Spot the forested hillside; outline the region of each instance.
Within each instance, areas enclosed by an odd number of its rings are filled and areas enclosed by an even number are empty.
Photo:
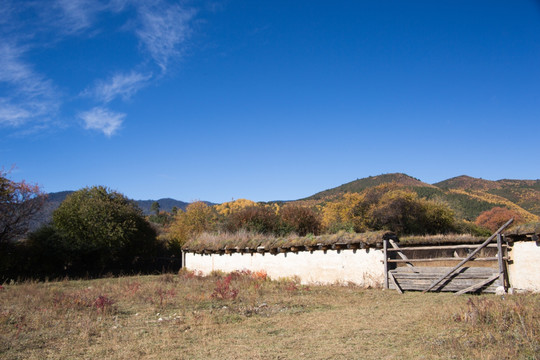
[[[516,211],[526,220],[537,221],[540,214],[540,180],[503,180],[493,181],[464,176],[459,176],[434,184],[428,184],[408,175],[401,173],[393,173],[359,179],[340,186],[320,192],[299,201],[305,203],[329,202],[345,193],[360,193],[370,188],[386,183],[409,189],[417,193],[420,198],[445,202],[455,211],[457,216],[468,221],[473,221],[483,212],[496,207],[504,207]]]

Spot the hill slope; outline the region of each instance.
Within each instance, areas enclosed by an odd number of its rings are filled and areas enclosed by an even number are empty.
[[[446,190],[463,191],[471,193],[482,193],[499,197],[511,202],[533,214],[540,216],[540,180],[519,180],[505,179],[494,181],[474,178],[467,176],[459,176],[434,184],[436,186],[442,189]]]
[[[519,212],[524,218],[533,221],[538,221],[540,214],[540,180],[503,180],[493,181],[475,178],[464,175],[453,178],[434,184],[428,184],[408,175],[400,173],[393,173],[359,179],[315,194],[299,201],[304,201],[312,202],[328,200],[341,194],[354,192],[359,193],[369,188],[386,183],[394,183],[418,193],[418,197],[446,202],[456,213],[458,217],[472,221],[482,212],[497,206],[507,207]]]
[[[400,173],[392,173],[388,174],[384,174],[360,179],[329,189],[322,191],[302,200],[319,200],[331,196],[338,195],[342,193],[348,193],[361,192],[365,189],[387,183],[396,183],[403,186],[410,187],[422,187],[433,188],[434,186],[423,182],[406,174]]]

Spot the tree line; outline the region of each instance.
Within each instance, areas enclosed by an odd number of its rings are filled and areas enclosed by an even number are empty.
[[[339,231],[356,232],[387,230],[402,235],[418,235],[456,233],[469,233],[477,235],[487,235],[502,222],[517,215],[507,208],[495,208],[481,214],[475,223],[459,219],[445,202],[432,199],[419,198],[416,193],[396,184],[384,184],[367,189],[359,193],[345,193],[320,203],[287,202],[283,203],[258,203],[243,199],[212,206],[200,201],[189,204],[185,211],[176,208],[169,212],[161,211],[157,202],[152,205],[152,214],[145,217],[136,203],[122,194],[102,186],[86,187],[69,195],[53,213],[52,222],[28,234],[29,221],[45,202],[45,196],[36,185],[10,180],[3,170],[0,174],[0,275],[2,279],[22,277],[98,276],[108,273],[123,273],[160,271],[165,264],[164,259],[180,260],[182,246],[187,240],[204,232],[219,233],[235,233],[239,231],[273,235],[279,237],[294,233],[300,236],[334,233]]]

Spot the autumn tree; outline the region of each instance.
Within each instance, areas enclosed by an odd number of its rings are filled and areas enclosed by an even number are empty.
[[[249,207],[257,206],[257,203],[253,201],[245,199],[239,199],[226,202],[221,204],[215,205],[215,208],[219,215],[228,216],[235,212],[237,212]]]
[[[293,204],[287,204],[281,209],[280,214],[282,220],[286,225],[290,226],[292,230],[300,236],[304,236],[310,233],[316,235],[320,233],[322,225],[319,214],[311,208]]]
[[[417,193],[394,184],[383,184],[369,189],[361,193],[346,193],[336,200],[327,204],[323,209],[323,223],[328,232],[333,232],[343,229],[358,232],[370,230],[388,230],[404,234],[424,234],[445,233],[455,230],[455,217],[453,212],[446,204],[424,199],[419,199]]]
[[[10,242],[22,236],[28,231],[31,219],[41,210],[46,198],[37,185],[28,183],[24,181],[16,182],[7,178],[8,172],[0,170],[0,244]]]
[[[323,216],[322,224],[329,232],[333,232],[344,229],[359,232],[366,230],[364,223],[364,197],[362,194],[354,193],[347,193],[342,195],[339,199],[328,203],[324,207],[322,212]]]
[[[428,234],[447,233],[454,230],[455,219],[453,211],[445,204],[418,198],[417,194],[408,190],[393,190],[383,195],[377,204],[373,205],[369,211],[368,217],[371,228],[375,230],[389,230],[401,234]]]
[[[513,210],[503,207],[495,207],[491,209],[483,212],[479,215],[475,221],[476,225],[486,228],[493,232],[494,232],[510,219],[513,218],[514,220],[514,225],[522,221],[522,217],[517,211]]]
[[[177,247],[182,245],[192,236],[199,234],[203,232],[212,230],[216,224],[216,214],[214,209],[201,201],[191,203],[187,206],[186,211],[178,210],[173,222],[172,222],[167,231],[169,240],[171,243]]]
[[[229,215],[225,222],[225,230],[231,232],[235,232],[243,229],[247,231],[266,234],[280,234],[280,225],[281,225],[279,216],[275,213],[274,208],[260,205],[253,206],[249,206],[234,212]]]

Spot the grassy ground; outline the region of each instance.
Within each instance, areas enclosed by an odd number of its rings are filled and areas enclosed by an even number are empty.
[[[318,359],[448,359],[494,359],[509,358],[540,359],[540,295],[516,295],[503,298],[492,295],[455,297],[451,294],[425,294],[411,292],[401,295],[394,292],[345,286],[302,286],[292,279],[271,282],[262,274],[216,274],[205,278],[188,272],[177,275],[141,276],[81,281],[5,284],[0,289],[0,359],[41,359],[45,358],[84,359],[112,358],[117,359],[295,359],[303,358]]]

